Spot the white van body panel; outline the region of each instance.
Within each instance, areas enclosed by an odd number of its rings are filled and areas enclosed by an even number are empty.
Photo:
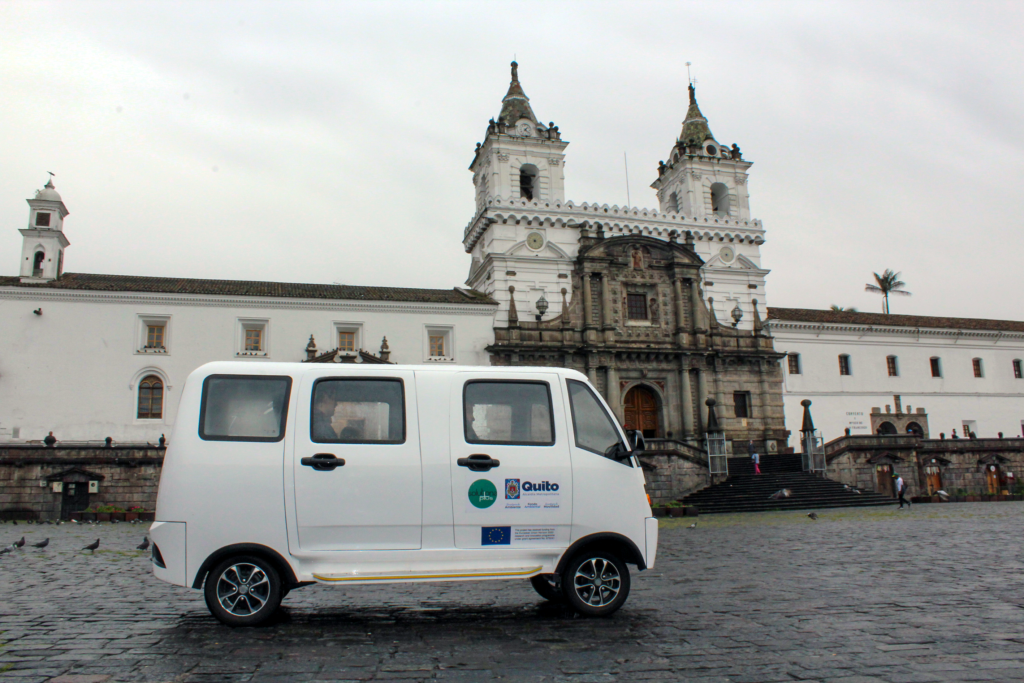
[[[566,379],[587,383],[583,374],[562,368],[507,368],[229,362],[206,364],[190,375],[182,392],[179,413],[165,457],[152,533],[168,568],[154,568],[157,577],[174,584],[198,588],[213,559],[235,548],[265,550],[276,557],[294,581],[333,584],[520,578],[555,572],[571,544],[594,534],[623,538],[649,567],[654,560],[658,524],[651,517],[641,469],[634,457],[620,463],[576,446]],[[400,381],[404,392],[404,438],[390,443],[324,443],[310,425],[315,385],[329,381]],[[199,434],[204,382],[215,376],[277,377],[289,380],[284,434],[275,441],[206,440]],[[540,446],[469,442],[462,399],[467,383],[485,380],[542,384],[548,388],[554,443]],[[498,493],[498,500],[484,508],[472,505],[467,492],[475,481],[487,479]],[[318,471],[300,462],[318,453],[330,453],[346,462],[331,471]],[[457,463],[460,458],[484,453],[501,464],[486,472],[474,472]],[[543,485],[525,497],[524,483]],[[533,420],[545,412],[535,407]]]

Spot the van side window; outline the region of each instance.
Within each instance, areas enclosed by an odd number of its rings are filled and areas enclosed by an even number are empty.
[[[204,380],[200,414],[199,435],[204,440],[248,441],[277,442],[284,437],[291,377],[269,376],[211,375]]]
[[[608,457],[616,445],[622,442],[614,423],[601,404],[586,384],[575,380],[567,380],[576,443],[577,447]]]
[[[515,381],[470,381],[464,386],[464,418],[465,438],[467,443],[478,444],[526,445],[541,446],[554,445],[554,428],[549,385],[545,382]]]
[[[318,379],[313,389],[310,431],[312,441],[318,443],[363,443],[400,444],[405,442],[404,386],[400,379],[335,379]]]

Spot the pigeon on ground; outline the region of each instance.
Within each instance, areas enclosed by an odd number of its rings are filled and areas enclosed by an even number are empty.
[[[137,547],[138,550],[143,550],[143,551],[148,549],[150,544],[148,537],[146,537],[143,542],[139,545]]]
[[[689,525],[688,529],[693,529],[697,527],[697,523],[696,522],[690,525]]]
[[[18,524],[17,520],[12,520],[12,524],[15,526],[19,525]]]
[[[119,520],[115,519],[112,519],[111,522],[113,524],[119,523]]]
[[[84,547],[83,546],[83,550],[89,550],[94,552],[99,547],[100,543],[100,539],[97,539],[95,542]]]
[[[807,516],[811,519],[815,521],[818,519],[818,515],[814,512],[810,512]]]
[[[34,544],[33,543],[33,547],[38,548],[46,548],[49,543],[50,538],[47,538],[42,541]]]
[[[21,539],[13,544],[15,548],[21,548],[25,545],[26,541],[24,535]]]
[[[781,500],[789,497],[792,494],[788,488],[784,488],[769,496],[770,500]]]
[[[13,546],[8,546],[0,550],[0,555],[6,554],[12,552],[13,548]]]
[[[940,499],[944,501],[948,501],[949,497],[949,494],[943,490],[939,490],[935,492],[940,498]]]

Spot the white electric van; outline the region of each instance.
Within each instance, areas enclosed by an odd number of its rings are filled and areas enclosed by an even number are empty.
[[[172,584],[202,589],[212,615],[230,626],[255,625],[270,617],[289,590],[313,583],[336,585],[527,578],[544,599],[566,601],[581,615],[609,615],[623,605],[630,589],[629,563],[641,570],[654,566],[658,533],[636,452],[644,447],[640,435],[624,433],[585,376],[567,369],[229,362],[214,362],[197,369],[186,381],[164,462],[151,538],[155,576]]]

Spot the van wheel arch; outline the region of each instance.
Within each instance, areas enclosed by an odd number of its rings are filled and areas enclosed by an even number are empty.
[[[621,558],[623,562],[636,565],[638,570],[642,571],[646,569],[646,565],[643,555],[633,541],[624,535],[610,532],[603,532],[589,535],[579,539],[571,545],[561,557],[554,573],[561,575],[569,561],[579,553],[585,550],[591,551],[604,550],[615,554]]]
[[[192,588],[201,589],[208,574],[218,563],[229,556],[242,554],[262,557],[273,564],[278,573],[284,588],[289,589],[306,585],[312,582],[299,582],[290,564],[277,552],[271,548],[259,544],[247,543],[241,543],[226,546],[212,553],[202,564],[193,581]]]

